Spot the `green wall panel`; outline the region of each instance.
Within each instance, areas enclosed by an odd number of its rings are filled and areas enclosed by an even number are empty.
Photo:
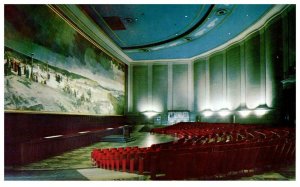
[[[194,93],[195,91],[194,97],[195,107],[195,111],[200,111],[205,109],[206,105],[206,61],[204,60],[198,60],[194,65]]]
[[[173,93],[172,91],[173,97],[173,105],[172,109],[175,110],[187,110],[188,108],[188,65],[186,64],[174,64],[173,67]]]
[[[223,54],[219,54],[221,53],[213,55],[209,59],[209,69],[210,89],[210,105],[212,110],[218,110],[222,108],[223,106]]]
[[[266,102],[268,106],[272,107],[276,107],[277,104],[279,104],[279,100],[281,89],[282,86],[280,81],[283,79],[283,53],[284,49],[283,48],[282,23],[282,19],[279,19],[268,26],[267,26],[265,31],[266,51]]]
[[[261,71],[260,66],[261,68],[260,55],[260,37],[259,32],[255,33],[245,41],[245,56],[246,78],[246,105],[250,108],[254,108],[261,104],[261,99],[262,95],[261,94]]]
[[[133,93],[133,111],[136,112],[142,112],[147,110],[149,106],[148,105],[148,66],[134,66],[132,76],[133,74],[133,84],[132,86],[133,90],[132,95]]]
[[[240,105],[241,97],[241,72],[240,47],[241,46],[237,45],[227,50],[226,57],[226,70],[227,80],[226,78],[227,84],[227,100],[228,108],[232,110],[236,108]]]
[[[153,110],[160,112],[167,111],[168,93],[168,66],[166,65],[153,65],[153,69],[152,94],[152,102]]]

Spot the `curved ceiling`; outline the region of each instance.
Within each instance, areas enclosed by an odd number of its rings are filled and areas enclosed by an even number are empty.
[[[255,23],[271,9],[274,5],[269,4],[249,5],[245,4],[239,5],[223,5],[219,4],[215,5],[162,5],[139,5],[128,4],[124,5],[80,5],[80,7],[114,42],[127,55],[134,61],[143,60],[180,59],[191,58],[206,52],[221,45],[235,37]]]
[[[189,32],[203,23],[211,11],[213,6],[214,5],[170,5],[166,6],[156,5],[83,5],[82,7],[99,26],[123,49],[136,49],[160,45],[177,39],[184,36]]]

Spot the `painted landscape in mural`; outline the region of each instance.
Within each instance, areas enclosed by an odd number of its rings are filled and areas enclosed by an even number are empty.
[[[42,5],[5,5],[5,43],[4,66],[5,76],[4,81],[4,106],[5,110],[16,110],[42,112],[69,113],[107,115],[118,115],[123,114],[124,109],[125,77],[125,65],[113,59],[87,41],[46,6]]]

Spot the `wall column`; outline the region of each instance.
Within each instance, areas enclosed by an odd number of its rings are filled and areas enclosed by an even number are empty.
[[[260,69],[261,69],[260,73],[260,77],[261,93],[261,99],[260,104],[266,104],[266,64],[265,47],[265,38],[264,29],[261,29],[260,32]]]
[[[223,76],[222,81],[223,79],[222,88],[223,95],[222,104],[222,108],[228,108],[227,104],[228,106],[227,100],[228,102],[227,95],[227,75],[226,71],[227,73],[226,62],[227,64],[226,59],[226,50],[224,50],[222,54],[223,58],[223,66],[222,70],[223,72]]]
[[[152,107],[148,109],[150,110],[153,110],[153,104],[152,99],[153,101],[152,97],[153,98],[152,88],[153,84],[152,86],[153,75],[152,70],[153,72],[153,66],[152,64],[148,64],[148,68],[147,66],[148,72],[148,106]]]
[[[168,63],[168,99],[167,97],[168,101],[168,110],[172,110],[173,108],[173,92],[172,94],[173,90],[173,67],[171,63]]]
[[[211,108],[210,103],[210,80],[209,65],[209,59],[207,56],[205,60],[206,66],[206,76],[205,89],[206,95],[205,93],[206,97],[206,104],[205,109],[209,109]]]
[[[188,65],[188,109],[192,112],[194,109],[194,66],[192,62],[189,62]]]
[[[132,84],[132,80],[133,76],[132,71],[132,65],[129,64],[128,67],[128,86],[127,84],[128,88],[128,109],[127,109],[129,113],[132,112],[133,112],[133,108],[132,93],[132,88],[133,90]]]
[[[241,74],[241,94],[240,92],[241,96],[241,105],[245,105],[246,103],[246,74],[245,57],[245,47],[244,42],[241,42],[240,45],[240,58]]]

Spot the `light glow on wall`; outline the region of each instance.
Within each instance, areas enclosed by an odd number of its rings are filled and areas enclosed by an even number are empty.
[[[260,109],[262,108],[254,110],[254,113],[258,116],[262,116],[268,113],[268,110],[266,109]]]
[[[163,104],[156,102],[154,105],[154,101],[151,108],[152,111],[161,112],[163,112],[164,108],[163,110]]]
[[[260,116],[262,116],[268,113],[270,109],[266,104],[262,104],[264,105],[260,105],[257,107],[256,108],[254,111],[255,115]]]
[[[220,109],[222,110],[218,111],[218,114],[223,117],[227,116],[232,113],[227,109]]]
[[[243,117],[247,117],[251,112],[251,110],[243,109],[245,110],[241,110],[237,112]]]
[[[209,110],[206,110],[201,113],[206,117],[209,117],[213,115],[213,111]]]
[[[146,111],[142,112],[142,113],[149,118],[151,118],[158,114],[158,112],[154,111]]]

